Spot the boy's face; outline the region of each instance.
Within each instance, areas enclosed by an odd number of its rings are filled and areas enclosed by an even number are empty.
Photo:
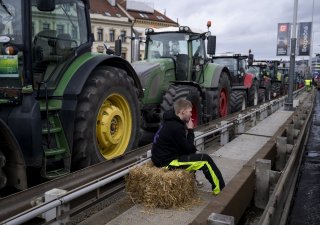
[[[188,122],[190,119],[192,115],[192,108],[188,107],[188,108],[181,111],[182,118],[181,119],[186,122]]]

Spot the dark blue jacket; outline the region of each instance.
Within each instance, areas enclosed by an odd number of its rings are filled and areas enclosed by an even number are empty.
[[[176,159],[180,156],[195,153],[197,150],[194,145],[194,134],[192,129],[187,129],[186,124],[177,116],[175,114],[173,110],[171,110],[164,113],[163,117],[163,121],[159,129],[155,135],[153,141],[152,150],[152,156],[151,158],[154,164],[159,167],[167,166],[172,160]]]

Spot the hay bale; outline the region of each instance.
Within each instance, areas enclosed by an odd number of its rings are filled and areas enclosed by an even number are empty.
[[[196,193],[195,178],[193,174],[182,169],[171,170],[155,167],[151,162],[144,165],[133,167],[126,178],[126,191],[130,199],[135,203],[142,203],[145,207],[150,208],[158,207],[163,208],[180,207],[184,204],[192,201]]]

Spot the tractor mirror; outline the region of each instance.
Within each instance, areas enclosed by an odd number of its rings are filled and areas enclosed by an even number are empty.
[[[210,55],[215,55],[216,47],[216,36],[208,36],[207,50],[207,54]]]
[[[122,44],[121,39],[117,39],[115,42],[115,55],[117,56],[121,56]]]
[[[51,1],[45,0],[38,0],[36,1],[37,3],[37,7],[39,11],[48,11],[46,12],[50,11],[48,12],[55,10],[55,0],[49,0]]]

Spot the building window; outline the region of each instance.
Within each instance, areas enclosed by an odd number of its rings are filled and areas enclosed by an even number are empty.
[[[143,13],[139,13],[140,17],[144,18],[148,18],[148,15]]]
[[[50,28],[50,24],[48,23],[43,23],[43,30],[49,30]]]
[[[110,42],[114,42],[115,40],[115,30],[110,30],[109,35],[109,40]]]
[[[78,37],[78,31],[77,27],[73,26],[72,27],[72,37],[73,39],[77,39]]]
[[[158,16],[156,17],[160,20],[165,20],[163,16]]]
[[[126,41],[126,31],[121,31],[121,41],[125,43]]]
[[[97,41],[103,41],[103,29],[102,28],[98,28],[97,31],[97,37],[98,35]]]
[[[60,34],[64,33],[64,25],[58,24],[57,27],[57,33]]]

